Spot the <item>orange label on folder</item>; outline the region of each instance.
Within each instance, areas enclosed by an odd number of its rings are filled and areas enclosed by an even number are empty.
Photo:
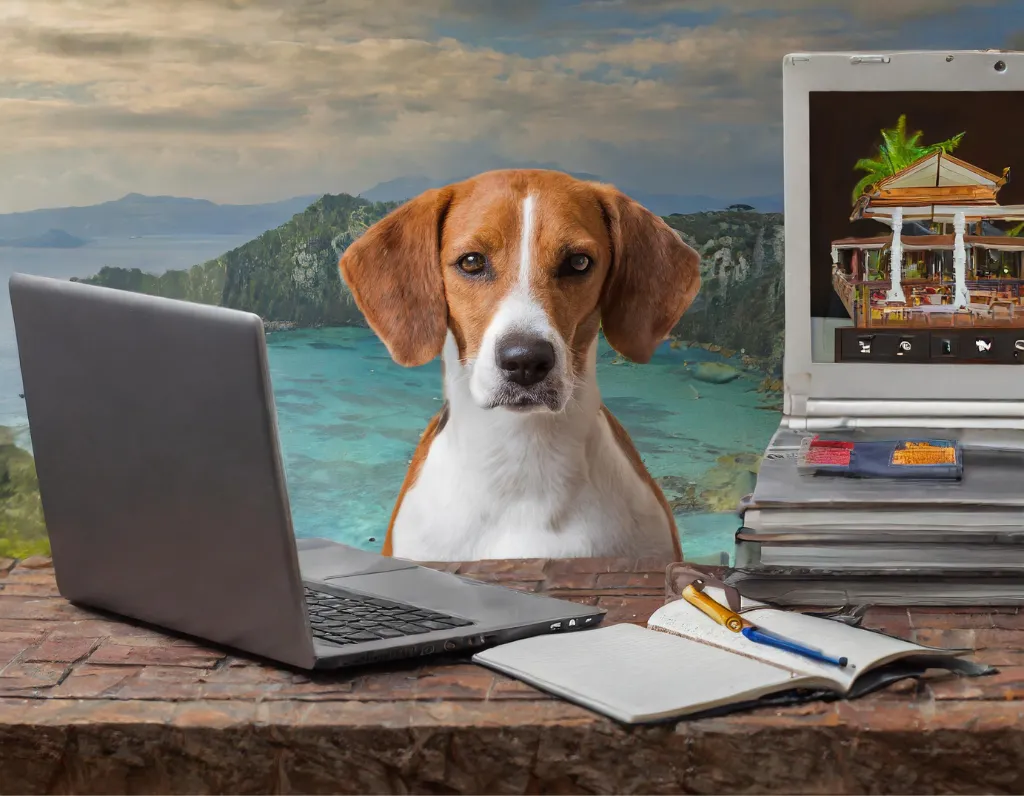
[[[908,442],[894,450],[891,461],[893,465],[956,465],[956,453],[955,448],[948,446],[937,446],[926,442],[922,443]]]

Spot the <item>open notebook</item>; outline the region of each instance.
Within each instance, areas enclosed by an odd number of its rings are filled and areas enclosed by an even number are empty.
[[[796,654],[758,644],[722,626],[682,599],[668,603],[653,614],[647,628],[623,624],[563,635],[545,635],[509,643],[475,654],[474,661],[625,723],[643,723],[732,710],[750,706],[786,703],[818,698],[855,697],[934,667],[966,675],[993,673],[993,668],[960,659],[967,651],[946,651],[922,646],[824,618],[777,610],[744,598],[740,614],[760,629],[800,641],[836,657],[847,657],[846,668],[815,662]],[[725,595],[720,589],[706,588],[707,594],[724,605]]]

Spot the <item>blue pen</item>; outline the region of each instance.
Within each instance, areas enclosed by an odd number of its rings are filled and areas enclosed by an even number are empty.
[[[796,642],[773,635],[749,626],[744,626],[740,632],[748,639],[754,642],[791,652],[816,661],[830,664],[840,667],[846,667],[848,663],[847,657],[833,658],[817,650],[802,645]]]

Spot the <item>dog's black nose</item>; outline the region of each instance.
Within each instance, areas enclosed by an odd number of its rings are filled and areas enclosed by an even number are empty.
[[[554,346],[548,341],[535,337],[528,337],[520,335],[511,335],[500,342],[497,353],[498,365],[510,381],[525,387],[540,383],[553,368],[555,360]]]

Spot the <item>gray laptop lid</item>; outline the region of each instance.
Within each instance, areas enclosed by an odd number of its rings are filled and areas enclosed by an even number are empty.
[[[866,138],[853,159],[814,139],[816,118],[847,132],[852,118],[866,125],[867,111],[903,101],[885,99],[902,95],[910,100],[880,121],[870,117],[871,131],[895,125],[900,112],[907,115],[908,135],[925,128],[921,143],[928,144],[965,131],[964,143],[956,152],[976,167],[998,171],[1005,165],[1003,152],[989,151],[975,143],[1003,125],[1012,152],[1015,127],[1005,125],[1004,107],[1024,99],[1024,53],[942,51],[938,52],[799,53],[786,56],[783,63],[786,252],[785,404],[786,419],[845,425],[911,423],[931,426],[955,423],[961,427],[1024,428],[1024,370],[1012,364],[829,361],[828,350],[834,344],[833,329],[812,305],[811,269],[831,285],[829,248],[813,245],[817,200],[812,194],[812,174],[821,157],[842,157],[840,178],[834,189],[845,202],[863,173],[854,169],[856,157],[870,158],[874,141]],[[814,116],[815,95],[845,93],[835,104],[844,112]],[[874,220],[846,233],[852,236],[893,236],[884,224]],[[964,112],[965,98],[991,92],[985,113]],[[909,221],[918,218],[908,209],[903,241],[907,252],[914,248]],[[1024,219],[1018,206],[1000,208],[1001,219]],[[1013,205],[1018,185],[1003,190],[999,203]],[[956,115],[953,132],[932,120]],[[967,222],[977,222],[968,209]]]
[[[282,469],[262,322],[253,314],[44,278],[14,275],[10,289],[34,452],[59,589],[66,598],[302,667],[312,667],[314,657]]]

